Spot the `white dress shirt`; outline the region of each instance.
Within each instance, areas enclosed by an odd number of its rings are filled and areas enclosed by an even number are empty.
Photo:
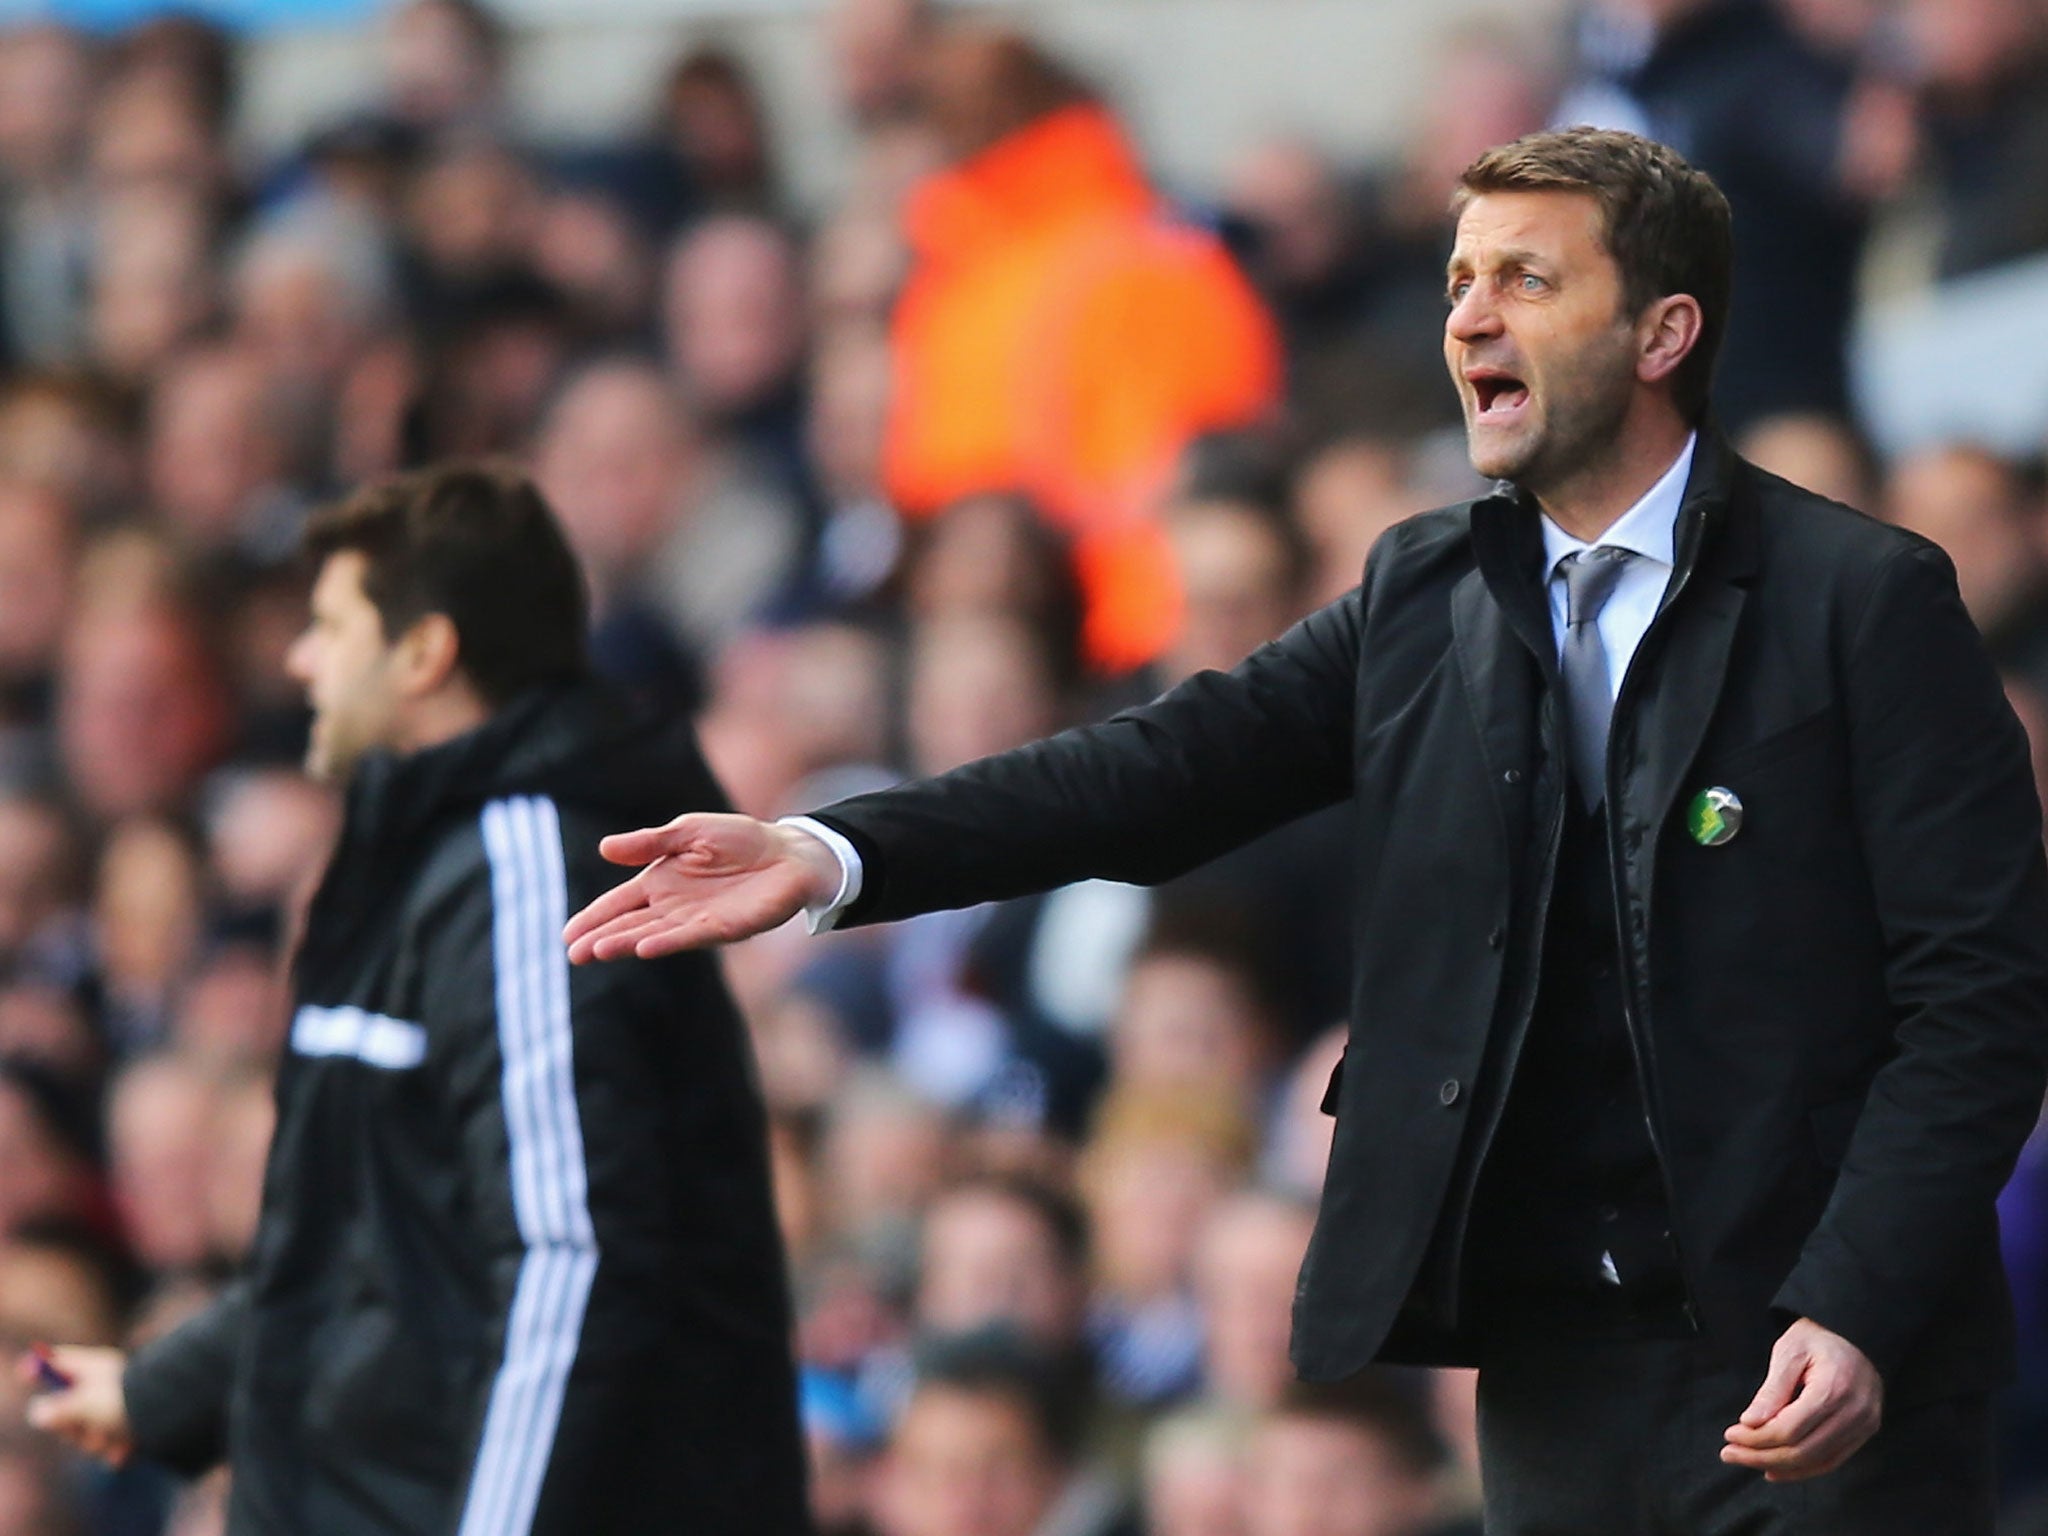
[[[1565,532],[1546,515],[1541,517],[1547,592],[1560,661],[1567,631],[1567,590],[1559,565],[1566,556],[1591,548],[1612,547],[1628,549],[1638,557],[1627,562],[1594,622],[1607,658],[1610,687],[1617,697],[1628,667],[1660,605],[1674,569],[1676,522],[1695,452],[1697,434],[1689,435],[1676,460],[1645,494],[1590,545]]]
[[[1613,546],[1632,550],[1639,558],[1628,562],[1595,622],[1607,657],[1610,683],[1617,695],[1632,657],[1656,613],[1674,569],[1676,520],[1694,457],[1697,437],[1690,434],[1675,461],[1645,495],[1590,545],[1564,532],[1546,515],[1541,519],[1548,593],[1555,637],[1561,659],[1567,625],[1566,586],[1557,565],[1568,555],[1590,548]],[[842,871],[839,886],[831,900],[804,909],[809,932],[816,934],[833,928],[842,912],[860,896],[863,874],[860,856],[849,839],[809,816],[788,816],[780,821],[817,837],[832,851]]]
[[[834,928],[841,913],[860,896],[863,883],[862,861],[855,846],[838,831],[809,816],[795,815],[779,818],[779,824],[792,826],[817,838],[832,852],[839,865],[841,877],[837,890],[830,901],[808,905],[804,909],[808,932],[814,935]]]

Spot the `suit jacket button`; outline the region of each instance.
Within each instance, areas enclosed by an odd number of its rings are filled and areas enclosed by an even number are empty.
[[[1520,769],[1510,768],[1503,773],[1503,781],[1510,785],[1519,785],[1523,780],[1524,775]]]
[[[1441,1104],[1447,1107],[1454,1105],[1460,1096],[1461,1090],[1461,1084],[1457,1079],[1453,1078],[1444,1081],[1440,1087],[1438,1096]]]
[[[1487,937],[1487,944],[1490,949],[1498,950],[1503,947],[1505,939],[1505,928],[1497,925],[1491,929]]]

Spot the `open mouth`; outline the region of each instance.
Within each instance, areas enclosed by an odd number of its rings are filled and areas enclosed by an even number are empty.
[[[1479,418],[1502,417],[1508,415],[1527,402],[1529,394],[1526,384],[1517,377],[1498,371],[1476,371],[1466,375],[1473,390]]]

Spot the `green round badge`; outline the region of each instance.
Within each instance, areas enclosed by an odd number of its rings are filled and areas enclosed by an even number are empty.
[[[1706,847],[1720,846],[1732,840],[1741,828],[1744,812],[1742,803],[1734,791],[1718,786],[1703,790],[1693,798],[1688,809],[1687,821],[1689,833],[1695,842]]]

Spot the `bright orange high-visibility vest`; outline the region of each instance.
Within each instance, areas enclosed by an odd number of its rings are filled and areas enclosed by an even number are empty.
[[[1281,347],[1273,321],[1218,239],[1167,216],[1116,121],[1099,106],[1081,105],[1051,113],[917,187],[906,211],[914,264],[893,321],[895,381],[885,463],[889,493],[906,515],[924,517],[969,494],[1021,491],[1072,537],[1087,606],[1085,643],[1092,661],[1109,671],[1147,662],[1171,639],[1180,618],[1177,583],[1156,508],[1182,450],[1197,434],[1256,422],[1277,406],[1282,382]]]

